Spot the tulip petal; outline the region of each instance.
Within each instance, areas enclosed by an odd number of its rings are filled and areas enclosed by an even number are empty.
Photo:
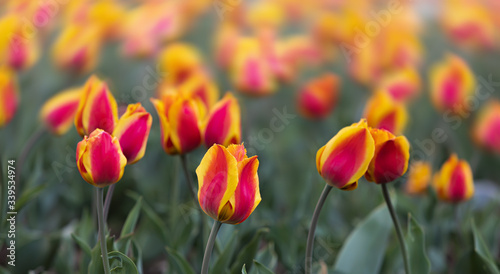
[[[219,220],[219,214],[227,211],[222,209],[224,208],[234,194],[238,183],[238,167],[235,158],[223,147],[219,145],[213,145],[206,153],[196,171],[198,178],[199,187],[198,194],[198,198],[200,205],[204,212],[216,220]]]
[[[373,160],[374,166],[373,174],[371,179],[377,183],[384,183],[393,181],[403,175],[406,171],[408,166],[409,152],[409,143],[403,135],[396,138],[385,142],[377,149]]]
[[[56,95],[48,100],[43,106],[40,112],[40,118],[50,131],[57,135],[61,135],[68,131],[68,130],[71,125],[77,110],[82,93],[80,88],[75,88],[63,92]]]
[[[171,128],[171,138],[174,145],[178,150],[179,153],[186,153],[198,147],[201,143],[201,135],[199,123],[199,113],[197,110],[197,106],[194,100],[182,99],[173,103],[171,107],[168,111],[168,118]]]
[[[208,119],[204,133],[204,141],[206,146],[209,147],[215,143],[227,146],[231,144],[239,144],[241,141],[241,124],[240,109],[237,101],[229,92],[219,103],[215,105]]]

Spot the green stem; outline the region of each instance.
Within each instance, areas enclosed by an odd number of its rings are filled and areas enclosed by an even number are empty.
[[[212,227],[210,235],[206,246],[202,265],[201,274],[207,274],[208,272],[210,259],[213,248],[216,238],[218,232],[222,224],[221,222],[217,221],[215,221]]]
[[[107,222],[107,220],[110,204],[113,194],[115,187],[116,184],[112,184],[108,189],[105,200],[104,205],[104,219],[103,217],[104,222]]]
[[[328,195],[332,188],[332,186],[326,184],[320,197],[317,203],[311,222],[307,240],[306,254],[305,263],[305,273],[308,274],[312,273],[312,259],[314,240],[315,232],[318,219],[319,215]]]
[[[404,263],[405,273],[408,274],[410,273],[409,269],[408,258],[405,243],[402,234],[401,228],[397,217],[393,206],[388,192],[387,185],[385,184],[381,184],[384,198],[391,216],[392,220],[394,224],[398,239],[402,253]]]
[[[97,210],[98,220],[99,234],[99,238],[103,263],[105,274],[110,274],[110,267],[109,263],[106,243],[105,236],[105,223],[103,213],[103,189],[98,187],[96,187],[96,193],[95,197],[96,197]]]
[[[192,181],[187,168],[187,157],[185,154],[181,154],[180,156],[182,164],[182,168],[191,194],[192,198],[196,200],[197,196],[195,190],[195,188]]]

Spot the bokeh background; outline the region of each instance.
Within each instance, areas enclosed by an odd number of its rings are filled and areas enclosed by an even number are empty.
[[[44,126],[38,118],[41,106],[50,97],[67,88],[83,85],[92,73],[107,82],[120,107],[139,101],[154,117],[144,159],[126,169],[125,174],[116,187],[108,219],[110,234],[118,238],[127,217],[140,197],[139,213],[129,253],[142,273],[189,273],[189,267],[199,272],[204,245],[199,236],[199,212],[187,189],[179,157],[168,155],[161,148],[159,120],[149,98],[155,97],[168,71],[158,71],[161,53],[176,43],[187,43],[199,51],[205,69],[222,94],[232,90],[240,103],[242,116],[242,139],[251,155],[259,155],[259,173],[262,201],[248,220],[237,226],[222,226],[212,260],[221,273],[239,273],[244,262],[250,273],[266,273],[253,259],[276,273],[302,273],[307,231],[313,210],[324,184],[315,167],[315,152],[342,128],[362,119],[368,99],[378,90],[385,75],[411,67],[420,77],[413,97],[403,104],[409,115],[403,133],[411,143],[411,161],[425,160],[430,162],[435,173],[452,152],[469,162],[473,171],[475,194],[469,201],[454,203],[441,202],[432,189],[420,195],[410,195],[405,191],[406,175],[390,185],[398,214],[405,231],[411,214],[425,235],[422,262],[430,261],[430,273],[497,273],[498,268],[484,265],[500,263],[500,179],[498,149],[485,148],[473,140],[471,132],[481,107],[500,95],[498,18],[499,4],[495,1],[367,1],[299,1],[289,0],[255,1],[220,0],[210,1],[62,1],[3,1],[1,5],[2,17],[13,16],[31,23],[26,51],[38,51],[38,57],[15,69],[20,101],[13,118],[0,129],[0,147],[3,173],[2,184],[0,273],[86,273],[91,259],[78,240],[93,248],[96,242],[96,223],[92,205],[93,189],[81,178],[75,163],[76,145],[81,139],[74,127],[60,137],[45,132],[34,141],[17,176],[17,196],[16,267],[7,267],[5,238],[6,160],[19,159],[22,150]],[[398,244],[387,214],[379,186],[361,179],[355,192],[332,191],[319,220],[314,253],[314,270],[323,273],[403,273],[402,262]],[[451,53],[464,60],[476,79],[475,89],[492,87],[491,97],[481,101],[465,116],[452,121],[431,102],[431,67]],[[277,60],[293,73],[284,76],[268,68],[267,75],[276,83],[273,92],[258,93],[250,87],[245,90],[233,77],[244,72],[230,65],[223,66],[219,58],[238,59],[238,50],[223,48],[243,37],[263,43],[271,36],[271,45],[282,47],[294,64]],[[333,73],[341,80],[335,91],[339,99],[323,119],[306,118],[298,107],[298,95],[306,84],[325,73]],[[96,52],[90,50],[85,58],[95,58],[95,66],[68,64],[58,59],[78,46],[91,47],[99,39]],[[190,174],[196,180],[194,171],[207,149],[201,146],[187,156]],[[109,34],[84,39],[84,30],[96,24],[109,24]],[[83,24],[77,35],[59,47],[54,46],[70,24]],[[444,142],[430,142],[434,129],[442,129],[447,138]],[[389,12],[386,26],[376,20],[381,12]],[[302,44],[287,47],[291,37],[301,37]],[[225,28],[235,30],[237,37],[224,37]],[[366,30],[367,24],[377,25],[380,31]],[[158,30],[147,26],[161,23],[167,24]],[[138,15],[133,13],[147,6],[150,10]],[[400,6],[397,13],[390,12],[390,5]],[[279,129],[272,126],[276,118],[281,121]],[[277,113],[289,113],[286,122]],[[366,46],[355,42],[366,37]],[[358,48],[355,52],[345,53],[352,46]],[[143,82],[153,78],[151,88]]]

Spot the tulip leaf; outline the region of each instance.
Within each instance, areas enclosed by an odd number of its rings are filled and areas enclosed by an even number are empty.
[[[387,208],[383,203],[370,213],[363,221],[358,224],[345,241],[337,257],[334,268],[336,273],[378,273],[381,268],[388,242],[389,235],[392,230],[392,221]]]
[[[226,273],[229,271],[228,269],[231,259],[236,251],[237,244],[238,242],[236,239],[237,233],[238,235],[238,230],[235,230],[232,234],[231,238],[230,239],[218,257],[213,266],[211,269],[211,273]]]
[[[405,238],[408,254],[409,264],[411,272],[415,274],[426,273],[430,273],[431,268],[429,259],[426,253],[425,244],[425,237],[424,232],[419,224],[410,214],[408,223],[407,234]]]
[[[261,263],[255,260],[253,262],[256,268],[258,273],[261,274],[274,274],[274,272],[265,266]]]
[[[170,260],[177,269],[178,271],[177,270],[178,273],[191,274],[195,274],[195,272],[188,262],[185,258],[185,256],[183,256],[178,252],[175,250],[168,247],[166,247],[167,252],[170,256],[171,260]]]
[[[269,228],[262,228],[257,231],[253,237],[241,250],[238,254],[231,268],[231,273],[235,273],[239,272],[240,266],[244,265],[248,265],[250,270],[255,256],[258,250],[259,245],[261,237],[269,232]]]
[[[91,260],[89,264],[88,271],[89,274],[103,274],[104,270],[102,260],[101,250],[99,241],[98,240],[96,244],[94,247],[91,251]],[[114,237],[106,237],[106,241],[108,252],[113,250],[113,245]]]
[[[142,250],[135,240],[132,240],[132,250],[135,258],[136,264],[137,269],[139,274],[142,274],[143,272],[142,252]]]
[[[133,261],[124,254],[118,251],[113,251],[108,253],[109,262],[111,271],[111,273],[116,274],[136,274],[139,272],[138,271]]]
[[[479,262],[478,267],[481,269],[474,269],[474,271],[485,273],[491,273],[500,274],[500,272],[494,261],[493,257],[490,252],[481,235],[478,230],[474,220],[472,220],[472,229],[474,244],[474,252],[478,259],[479,257]]]
[[[245,263],[242,267],[241,272],[243,274],[247,274],[246,266]]]
[[[91,256],[91,249],[89,245],[83,241],[80,237],[73,233],[71,235],[73,239],[84,252],[89,256]]]
[[[125,253],[128,253],[128,251],[130,244],[130,238],[132,235],[135,227],[139,218],[139,216],[142,204],[142,197],[139,197],[136,202],[136,203],[132,209],[129,213],[125,222],[122,228],[119,241],[117,241],[117,250],[119,250]]]
[[[35,199],[48,185],[47,184],[44,184],[32,187],[31,187],[22,192],[21,196],[17,199],[16,203],[16,207],[15,211],[17,212],[21,210],[26,203]]]

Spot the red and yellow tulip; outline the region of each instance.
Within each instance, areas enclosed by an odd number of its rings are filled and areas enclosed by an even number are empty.
[[[28,69],[36,62],[39,56],[39,50],[38,39],[34,34],[27,36],[25,22],[22,21],[22,15],[13,13],[13,14],[6,15],[0,18],[0,29],[2,30],[0,34],[0,63],[9,65],[12,68],[18,70]]]
[[[0,69],[0,127],[2,127],[9,123],[15,114],[19,103],[19,94],[16,77],[14,72],[9,68],[3,65]]]
[[[371,128],[370,131],[372,137],[375,143],[375,150],[373,158],[370,163],[365,175],[365,178],[369,181],[381,184],[391,182],[400,177],[405,173],[408,167],[409,155],[409,150],[410,146],[408,140],[403,136],[396,137],[388,131],[383,129],[377,129]]]
[[[199,98],[204,104],[207,109],[211,109],[214,104],[216,103],[219,98],[219,90],[217,86],[211,78],[205,73],[199,71],[194,73],[177,86],[178,92],[185,95],[187,97]]]
[[[468,200],[474,195],[474,190],[473,175],[470,166],[467,161],[458,159],[458,158],[454,153],[443,165],[440,170],[440,171],[435,174],[433,180],[433,185],[437,193],[438,197],[442,200],[450,202],[459,202]]]
[[[138,103],[128,105],[126,112],[121,116],[117,123],[112,135],[118,139],[123,153],[126,158],[128,164],[132,164],[141,159],[144,155],[149,134],[152,123],[152,116]]]
[[[206,121],[203,137],[206,146],[210,147],[214,144],[219,144],[226,147],[231,144],[239,144],[241,141],[241,116],[240,107],[238,101],[231,93],[227,93],[211,110]]]
[[[55,95],[45,102],[40,111],[39,117],[49,131],[56,135],[63,135],[69,130],[74,120],[79,104],[83,92],[81,87],[76,88],[71,88],[63,91]]]
[[[415,68],[407,67],[406,68],[397,70],[383,75],[378,84],[378,90],[384,90],[388,92],[395,101],[402,102],[407,102],[415,98],[419,95],[421,87],[421,80],[417,70]]]
[[[337,102],[339,90],[339,85],[340,79],[335,75],[329,73],[312,80],[301,90],[297,98],[298,108],[301,114],[308,118],[315,119],[319,119],[324,118],[332,112]]]
[[[417,161],[412,163],[409,169],[409,173],[407,181],[406,180],[405,191],[409,194],[416,195],[425,193],[431,181],[432,173],[432,168],[429,162],[422,161]]]
[[[475,79],[473,73],[470,69],[465,61],[456,55],[448,54],[444,60],[434,65],[430,72],[431,96],[434,106],[441,111],[448,111],[454,113],[468,113],[470,110],[467,104],[467,97],[473,95],[475,87]]]
[[[499,136],[500,128],[500,102],[497,100],[491,100],[483,107],[480,110],[472,130],[473,140],[479,145],[484,148],[492,151],[496,153],[500,153],[500,134]]]
[[[408,118],[408,114],[405,106],[401,102],[397,102],[385,91],[381,90],[372,95],[365,107],[364,114],[370,127],[383,129],[387,130],[396,135],[401,134],[406,126]]]
[[[161,100],[152,98],[151,101],[155,107],[160,121],[162,140],[162,146],[166,153],[171,154],[184,154],[198,147],[202,141],[201,131],[202,129],[201,125],[206,112],[203,102],[197,98],[191,98],[177,92],[172,91],[163,93]]]
[[[198,178],[199,189],[198,192],[198,199],[201,207],[205,213],[214,219],[223,223],[234,224],[238,224],[246,220],[260,202],[261,198],[259,188],[259,180],[257,172],[259,164],[257,156],[247,157],[243,144],[239,145],[231,145],[227,147],[215,144],[206,153],[196,171]]]
[[[324,146],[319,149],[316,155],[316,164],[318,172],[325,180],[327,184],[343,190],[352,190],[358,187],[358,179],[364,175],[374,155],[375,149],[375,144],[369,129],[365,120],[363,118],[361,121],[352,125],[342,129]]]
[[[85,136],[83,140],[78,143],[77,147],[76,156],[77,166],[80,173],[84,180],[97,187],[103,187],[111,185],[119,181],[122,177],[127,160],[123,154],[117,137],[113,137],[108,133],[100,129],[96,129],[89,136]]]
[[[89,134],[98,128],[112,134],[118,119],[117,108],[117,104],[115,99],[109,90],[107,84],[95,76],[91,76],[87,81],[83,88],[82,95],[75,117],[75,125],[78,132],[82,137]]]
[[[174,85],[178,85],[187,79],[192,75],[202,69],[202,59],[197,49],[191,45],[183,43],[173,43],[166,46],[164,50],[160,54],[159,61],[158,61],[162,71],[167,72],[165,76],[166,82]]]

